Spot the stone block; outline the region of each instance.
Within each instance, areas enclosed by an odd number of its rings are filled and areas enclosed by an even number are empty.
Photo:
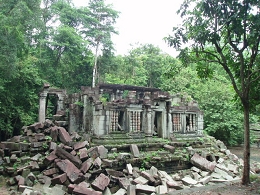
[[[102,164],[102,162],[100,158],[98,157],[94,160],[93,164],[96,168],[100,168]]]
[[[51,126],[50,135],[51,137],[53,142],[57,142],[58,141],[58,137],[59,133],[58,128],[57,126],[53,126],[52,128]]]
[[[130,150],[132,154],[135,158],[139,158],[140,154],[138,147],[136,144],[131,144],[130,146]]]
[[[103,159],[107,158],[108,156],[108,151],[103,145],[99,145],[101,146],[98,146],[98,153],[100,158]]]
[[[49,155],[45,157],[44,161],[43,161],[45,165],[49,165],[51,163],[56,159],[59,158],[54,154],[56,153],[50,153]]]
[[[128,192],[124,189],[122,188],[120,189],[115,193],[112,195],[124,195]]]
[[[196,185],[198,182],[190,177],[184,177],[182,180],[182,182],[186,185]]]
[[[177,190],[183,189],[182,188],[182,184],[183,186],[182,182],[170,181],[166,181],[166,183],[169,188],[173,188]]]
[[[76,185],[73,191],[73,194],[78,195],[102,195],[102,192],[96,191],[90,188],[88,188]]]
[[[160,170],[159,172],[158,170],[158,175],[162,178],[164,178],[169,181],[173,181],[173,179],[167,172]]]
[[[52,178],[51,182],[53,185],[60,184],[64,184],[66,182],[67,178],[67,174],[65,173],[62,174],[57,176],[53,178]]]
[[[65,128],[61,127],[58,127],[58,133],[59,131],[58,137],[61,142],[66,145],[70,144],[72,141],[72,139],[68,132],[67,132]]]
[[[132,181],[136,184],[143,184],[144,185],[148,183],[148,180],[145,178],[141,176],[140,176],[136,178]]]
[[[28,125],[28,129],[30,129],[34,131],[37,131],[39,129],[43,129],[44,128],[44,124],[40,122],[37,122],[33,124],[29,126]]]
[[[88,156],[94,159],[98,157],[99,156],[98,149],[97,147],[90,147],[92,148],[88,149],[87,154],[88,152]]]
[[[67,159],[63,160],[62,160],[56,163],[56,164],[59,168],[61,170],[65,173],[67,173],[67,176],[72,183],[77,183],[75,184],[79,183],[85,179],[85,178],[79,169],[71,162]]]
[[[147,194],[155,193],[156,191],[155,187],[153,186],[138,184],[136,186],[136,190],[137,192],[141,192]]]
[[[167,144],[166,144],[162,147],[165,147],[163,148],[173,154],[175,151],[175,147]]]
[[[49,146],[49,150],[52,151],[56,150],[57,146],[57,143],[53,142],[50,142]]]
[[[34,136],[36,141],[38,142],[41,141],[45,141],[45,134],[43,133],[36,133],[38,134],[34,134],[36,135]]]
[[[94,159],[90,158],[89,159],[82,163],[80,170],[84,173],[84,174],[88,172],[88,171],[93,165],[93,160]]]
[[[195,153],[191,159],[191,163],[196,166],[203,170],[210,171],[212,172],[214,169],[216,165],[216,162],[211,162],[207,160],[207,159],[200,156],[199,154]]]
[[[133,168],[131,164],[127,164],[126,167],[128,174],[132,175],[133,173]]]
[[[162,194],[167,194],[168,192],[167,186],[161,185],[160,185],[156,187],[156,193],[161,195]]]
[[[129,185],[127,189],[127,195],[136,195],[136,186],[134,185]]]
[[[211,181],[212,176],[207,176],[203,178],[198,182],[200,183],[204,185],[205,185]]]
[[[73,150],[78,150],[89,146],[89,145],[88,141],[84,141],[82,142],[76,142],[73,147],[75,149]]]
[[[155,182],[155,178],[147,172],[146,171],[142,171],[140,175],[145,178],[150,182],[148,183],[154,183]]]
[[[118,183],[119,181],[119,186],[124,189],[127,190],[128,186],[131,185],[131,181],[129,179],[125,177],[121,178],[119,178]]]
[[[102,191],[109,185],[110,181],[109,177],[108,177],[102,173],[91,183],[93,184],[91,184],[93,188],[97,190]]]
[[[21,142],[20,145],[20,150],[24,152],[25,152],[29,151],[30,147],[30,143],[25,143]]]
[[[43,170],[43,174],[46,176],[51,176],[57,173],[58,173],[58,169],[56,168],[50,168],[52,169],[48,169],[44,171]]]
[[[81,161],[84,161],[89,158],[87,149],[85,148],[81,148],[83,149],[79,149],[79,157]]]
[[[55,153],[56,155],[57,156],[63,159],[67,159],[73,163],[76,167],[81,167],[79,166],[83,163],[82,162],[77,156],[74,156],[68,152],[63,149],[59,147],[58,146]]]

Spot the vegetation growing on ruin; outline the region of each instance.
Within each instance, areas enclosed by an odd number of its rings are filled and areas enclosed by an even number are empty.
[[[245,4],[254,6],[257,1],[249,0],[243,5],[233,0],[226,1],[234,10],[242,8],[236,15],[230,15],[230,24],[228,28],[219,29],[213,34],[214,30],[206,32],[204,27],[210,26],[210,20],[202,20],[201,13],[204,9],[206,16],[224,26],[226,18],[218,18],[210,17],[213,11],[224,9],[225,6],[215,10],[206,5],[219,6],[206,1],[197,1],[199,8],[192,13],[202,25],[197,25],[197,32],[193,23],[186,23],[192,34],[179,34],[196,40],[193,50],[182,50],[182,61],[162,52],[159,48],[150,44],[134,45],[126,56],[114,55],[111,34],[116,33],[114,26],[119,13],[111,7],[106,5],[103,0],[93,0],[89,6],[77,8],[69,1],[58,0],[48,1],[37,0],[33,1],[14,1],[0,0],[0,19],[1,23],[0,30],[0,117],[0,138],[4,139],[17,134],[23,125],[28,125],[37,120],[38,108],[38,94],[44,82],[48,82],[52,86],[65,89],[69,92],[77,92],[81,86],[91,86],[92,80],[93,67],[96,59],[95,76],[95,82],[125,84],[160,88],[171,93],[189,94],[191,98],[196,100],[204,112],[205,132],[223,141],[229,145],[238,145],[244,141],[243,116],[240,100],[246,105],[250,101],[250,122],[257,122],[259,118],[259,55],[259,44],[259,30],[253,31],[248,35],[244,28],[246,24],[248,29],[259,29],[259,11],[254,14],[246,10]],[[105,8],[108,18],[96,19],[100,17],[92,11],[99,8]],[[226,55],[226,66],[234,76],[230,78],[219,64],[223,60]],[[181,40],[169,36],[168,40],[171,45],[179,46]],[[242,58],[245,65],[252,66],[241,71],[239,62]],[[100,29],[106,19],[110,20],[109,27]],[[99,48],[103,51],[95,58],[94,48]],[[213,46],[219,44],[223,44],[221,48]],[[241,48],[237,47],[240,43],[245,45]],[[229,39],[228,33],[235,35]],[[197,43],[203,42],[204,48]],[[217,34],[220,30],[224,30],[222,34]],[[239,21],[245,21],[242,26]],[[247,94],[242,90],[249,90]],[[107,98],[100,99],[105,102]],[[187,12],[179,12],[185,15]],[[242,95],[248,95],[248,99]],[[181,9],[186,10],[185,6]],[[94,10],[93,6],[97,6]]]

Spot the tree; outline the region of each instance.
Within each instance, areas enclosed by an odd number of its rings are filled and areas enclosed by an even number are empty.
[[[212,73],[211,64],[216,63],[224,69],[228,76],[236,93],[240,100],[244,113],[244,164],[242,184],[247,185],[250,183],[249,175],[250,171],[250,143],[249,116],[250,108],[253,108],[252,101],[251,92],[259,81],[260,76],[259,53],[260,31],[260,15],[258,11],[260,3],[256,0],[205,0],[185,0],[178,12],[183,18],[183,22],[182,26],[176,27],[173,30],[174,35],[166,38],[170,46],[172,46],[181,51],[180,57],[184,63],[194,62],[197,63],[197,68],[201,76],[206,76]],[[181,46],[186,43],[186,48]],[[203,61],[207,63],[199,63]]]
[[[112,44],[111,37],[112,33],[118,34],[117,33],[113,25],[115,24],[116,20],[118,17],[118,12],[112,9],[111,5],[106,5],[104,1],[105,0],[90,0],[88,8],[89,8],[90,14],[94,20],[89,24],[87,21],[87,25],[83,27],[87,27],[88,28],[82,31],[87,35],[88,39],[87,40],[94,46],[95,50],[95,57],[94,61],[93,72],[92,87],[95,87],[98,74],[97,71],[97,65],[98,53],[100,49],[104,49],[109,50],[113,49]]]

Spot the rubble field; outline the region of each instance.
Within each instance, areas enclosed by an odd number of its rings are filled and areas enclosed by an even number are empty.
[[[44,123],[35,123],[22,129],[22,135],[15,136],[8,140],[0,143],[0,174],[8,178],[7,183],[9,190],[9,194],[38,195],[45,194],[52,195],[63,195],[67,194],[84,195],[107,195],[170,194],[175,194],[179,191],[188,190],[194,188],[203,190],[203,186],[211,186],[222,183],[235,183],[241,180],[243,165],[243,160],[236,155],[231,153],[224,144],[225,143],[208,136],[189,139],[179,139],[171,140],[154,139],[154,142],[140,143],[116,145],[104,145],[92,143],[91,136],[86,134],[80,135],[75,132],[69,134],[65,128],[58,126],[52,121],[47,119]],[[254,162],[251,167],[252,174],[258,174],[260,171],[260,163]]]

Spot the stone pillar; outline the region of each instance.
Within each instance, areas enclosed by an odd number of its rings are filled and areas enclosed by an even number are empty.
[[[204,126],[203,118],[203,114],[204,113],[200,112],[198,113],[197,126],[198,129],[197,130],[197,135],[198,135],[202,136],[203,134],[203,124]]]
[[[73,132],[77,131],[78,130],[77,117],[77,109],[78,105],[72,104],[70,104],[69,107],[69,128],[68,128],[70,133]]]
[[[151,108],[147,108],[146,113],[147,111],[146,115],[147,113],[147,134],[148,136],[152,136],[153,132],[153,123],[152,116],[152,112]]]
[[[88,95],[84,94],[82,96],[83,106],[84,104],[83,109],[82,124],[82,128],[83,132],[86,132],[87,130],[87,121],[88,111],[87,113],[88,105],[87,96]]]
[[[39,102],[39,113],[38,118],[39,122],[43,122],[45,121],[46,111],[46,101],[48,92],[48,88],[50,87],[44,87],[44,89],[42,93],[40,93]]]
[[[162,113],[162,128],[161,126],[162,130],[162,138],[166,139],[167,137],[168,139],[168,134],[167,130],[166,126],[167,128],[167,114],[166,110],[163,110]]]
[[[168,132],[168,138],[170,138],[172,136],[173,132],[172,125],[173,127],[172,121],[172,117],[171,113],[168,113],[168,124],[167,128]]]

